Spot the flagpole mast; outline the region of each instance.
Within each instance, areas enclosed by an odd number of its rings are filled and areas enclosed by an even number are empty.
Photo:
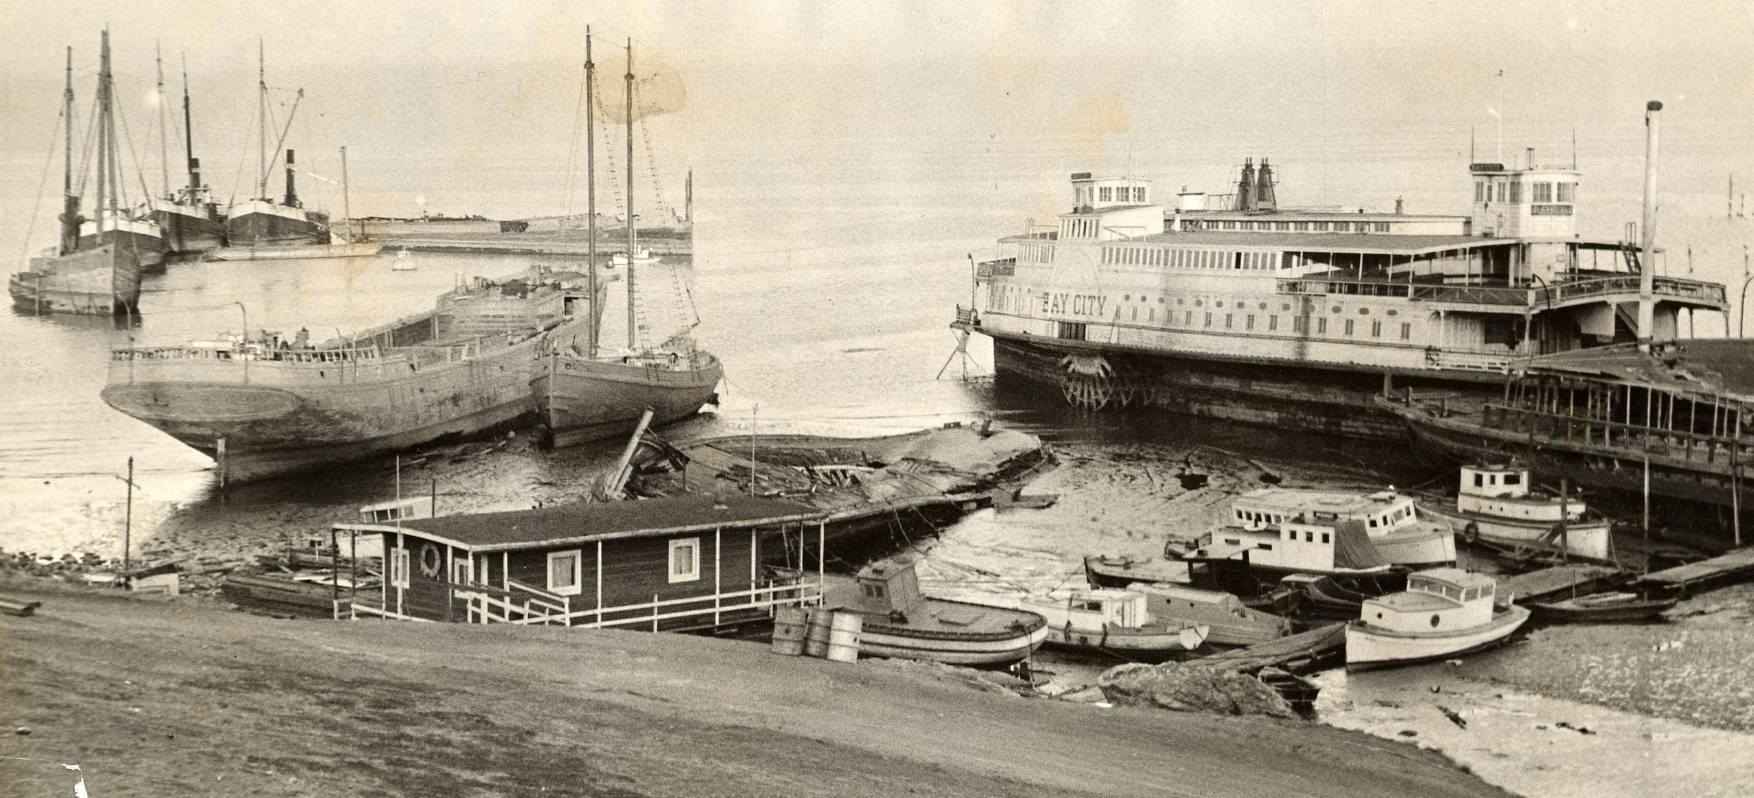
[[[594,63],[592,55],[591,29],[587,25],[585,75],[586,86],[587,166],[588,258],[586,271],[589,297],[587,328],[587,357],[592,359],[596,357],[599,344],[599,323],[601,316],[601,300],[599,296],[597,266],[597,223],[595,197],[594,146]]]
[[[625,87],[627,175],[627,234],[628,246],[627,287],[627,338],[629,351],[637,348],[635,313],[635,260],[637,240],[636,233],[636,219],[634,202],[633,129],[633,55],[630,37],[627,41],[627,70],[625,76]]]

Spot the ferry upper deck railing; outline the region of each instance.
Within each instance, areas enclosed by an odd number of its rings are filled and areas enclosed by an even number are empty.
[[[1635,275],[1557,281],[1549,287],[1537,286],[1448,285],[1381,280],[1316,277],[1278,279],[1278,292],[1287,294],[1397,297],[1418,301],[1527,307],[1540,307],[1617,293],[1636,293],[1639,289],[1639,278]],[[1654,292],[1658,297],[1693,300],[1720,307],[1727,306],[1727,293],[1723,285],[1702,281],[1663,277],[1654,279]]]

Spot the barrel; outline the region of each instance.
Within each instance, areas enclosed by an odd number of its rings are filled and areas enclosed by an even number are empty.
[[[809,620],[805,641],[804,652],[807,656],[822,657],[827,653],[832,621],[835,613],[832,609],[818,607],[809,610],[808,616]]]
[[[772,648],[773,653],[791,656],[803,654],[807,619],[806,609],[799,607],[780,607],[776,609],[773,625]]]
[[[855,662],[858,658],[862,625],[862,618],[853,612],[835,612],[831,625],[826,653],[826,659],[838,662]]]

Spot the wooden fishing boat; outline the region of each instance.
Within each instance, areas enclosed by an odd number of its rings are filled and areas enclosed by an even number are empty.
[[[1513,558],[1527,559],[1529,554],[1559,554],[1602,562],[1613,561],[1610,520],[1591,512],[1581,500],[1562,491],[1558,496],[1533,489],[1530,470],[1519,465],[1473,465],[1461,467],[1459,492],[1453,506],[1431,502],[1421,503],[1420,513],[1448,524],[1467,544],[1502,549]]]
[[[924,597],[920,592],[912,561],[889,561],[865,567],[857,576],[858,594],[839,611],[856,613],[862,620],[860,656],[890,657],[933,661],[958,665],[1007,665],[1025,659],[1049,637],[1048,622],[1040,615],[1030,611]]]
[[[1087,579],[1092,586],[1124,588],[1137,583],[1162,584],[1188,584],[1191,578],[1187,563],[1176,560],[1113,556],[1085,556],[1084,563]]]
[[[1068,649],[1117,655],[1135,660],[1154,661],[1198,649],[1207,642],[1211,627],[1152,613],[1146,595],[1140,591],[1110,588],[1083,588],[1060,596],[1038,595],[1012,599],[993,599],[993,605],[1033,612],[1047,621],[1046,645]]]
[[[1409,574],[1406,590],[1363,602],[1359,619],[1346,626],[1346,668],[1354,670],[1412,664],[1467,654],[1503,643],[1530,618],[1530,609],[1513,605],[1499,606],[1495,601],[1496,582],[1489,577],[1452,568],[1440,568]]]
[[[1215,646],[1248,646],[1266,642],[1291,634],[1291,623],[1283,617],[1247,607],[1234,595],[1219,591],[1203,590],[1182,585],[1134,583],[1128,589],[1144,595],[1148,614],[1153,618],[1203,627],[1209,630],[1205,643]]]
[[[1553,601],[1532,602],[1527,605],[1537,623],[1634,623],[1663,621],[1663,614],[1678,605],[1679,597],[1647,598],[1633,593],[1611,592]]]
[[[1281,612],[1305,619],[1349,620],[1358,617],[1363,602],[1405,589],[1408,571],[1392,570],[1373,574],[1341,575],[1295,574],[1286,577],[1279,582],[1279,590],[1289,595],[1281,606]]]

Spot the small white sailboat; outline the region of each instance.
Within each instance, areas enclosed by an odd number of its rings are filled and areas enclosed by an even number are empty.
[[[392,271],[413,271],[418,269],[418,264],[413,260],[411,251],[406,247],[402,247],[397,252],[392,262],[390,267]]]
[[[1530,609],[1513,605],[1498,606],[1495,599],[1496,582],[1490,577],[1453,568],[1440,568],[1410,574],[1405,591],[1363,601],[1360,618],[1348,624],[1345,634],[1347,669],[1354,670],[1410,664],[1447,658],[1484,649],[1504,642],[1530,618]]]

